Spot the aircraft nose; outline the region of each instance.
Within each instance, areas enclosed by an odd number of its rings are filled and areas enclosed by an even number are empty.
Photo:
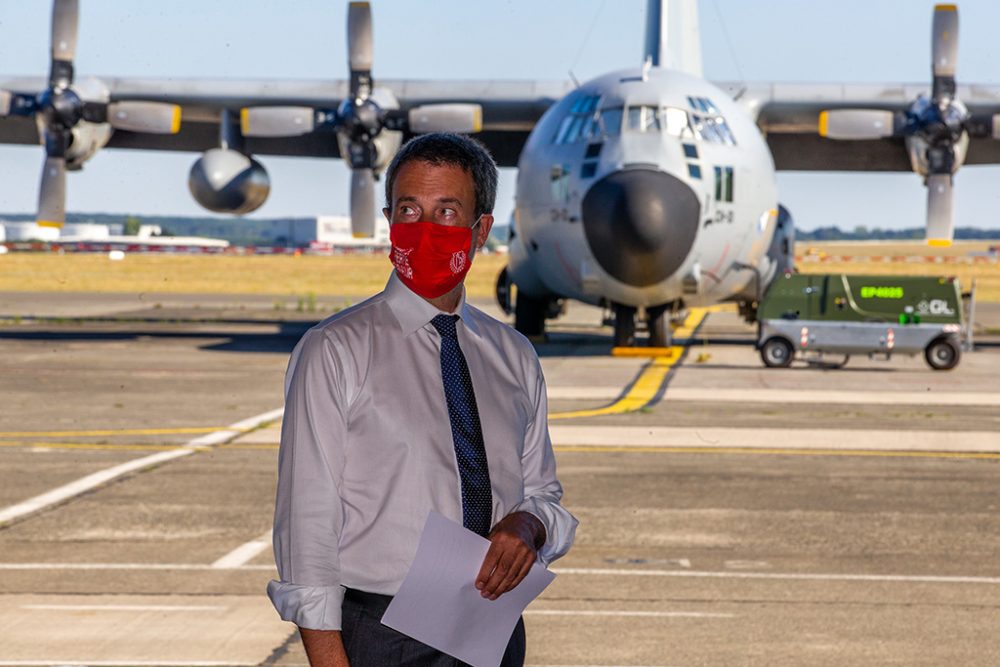
[[[668,173],[650,169],[627,169],[610,174],[594,184],[583,198],[582,215],[585,234],[593,255],[601,267],[614,278],[631,286],[644,287],[664,280],[680,267],[691,250],[699,227],[700,207],[698,197],[690,186]]]

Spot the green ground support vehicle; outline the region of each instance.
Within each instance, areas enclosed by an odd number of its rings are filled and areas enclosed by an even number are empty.
[[[954,279],[933,277],[790,273],[776,279],[770,286],[757,311],[759,328],[758,347],[764,364],[770,367],[788,367],[796,356],[823,361],[826,356],[837,355],[843,359],[831,365],[842,366],[853,353],[890,358],[893,354],[924,355],[928,364],[935,370],[949,370],[959,363],[962,348],[960,336],[963,330],[963,301],[958,282]]]

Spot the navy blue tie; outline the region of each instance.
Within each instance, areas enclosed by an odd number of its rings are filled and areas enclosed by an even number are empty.
[[[461,483],[463,510],[463,526],[483,536],[487,535],[491,527],[492,497],[488,466],[482,430],[469,369],[458,342],[456,328],[457,315],[441,315],[434,316],[431,322],[441,337],[440,365]]]

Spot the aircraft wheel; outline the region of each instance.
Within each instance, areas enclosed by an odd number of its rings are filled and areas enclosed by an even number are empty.
[[[671,331],[669,326],[668,319],[665,315],[667,308],[666,306],[647,308],[647,327],[649,334],[649,338],[648,343],[649,347],[667,347],[671,345]]]
[[[615,319],[614,328],[614,347],[634,347],[636,342],[635,336],[636,326],[635,320],[636,308],[620,304],[614,304]]]
[[[790,366],[794,357],[794,350],[791,344],[784,338],[775,337],[767,340],[763,345],[760,352],[763,363],[768,367],[775,368],[786,368]]]
[[[495,289],[495,294],[497,302],[502,311],[508,316],[512,314],[511,301],[511,283],[509,277],[508,267],[504,266],[497,278]]]
[[[930,367],[935,370],[949,370],[957,366],[961,356],[960,348],[954,339],[947,338],[939,338],[929,344],[925,350],[925,358]]]
[[[549,300],[530,297],[519,290],[516,296],[514,312],[515,318],[515,329],[527,337],[536,340],[544,337],[545,318],[549,305]]]

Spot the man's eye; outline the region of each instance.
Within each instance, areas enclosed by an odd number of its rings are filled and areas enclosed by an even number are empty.
[[[409,217],[415,215],[417,210],[412,207],[408,206],[401,206],[399,210],[400,215]]]

